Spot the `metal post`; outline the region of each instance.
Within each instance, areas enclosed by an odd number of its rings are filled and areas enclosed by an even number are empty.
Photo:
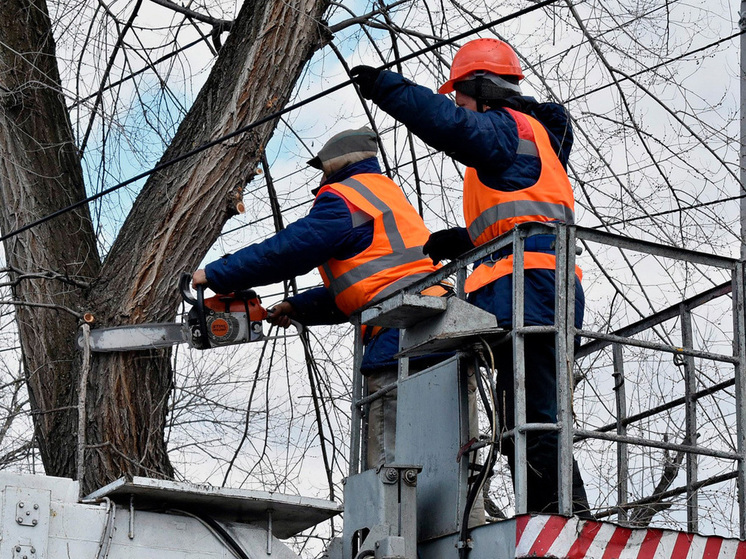
[[[746,538],[746,437],[743,423],[745,419],[743,407],[746,403],[746,390],[743,377],[743,360],[746,356],[746,326],[744,318],[744,265],[746,261],[746,197],[742,197],[746,191],[746,34],[742,34],[740,41],[740,149],[739,153],[740,169],[740,210],[741,232],[740,263],[736,268],[733,288],[734,322],[737,326],[734,330],[735,340],[734,345],[739,361],[735,369],[738,446],[738,452],[741,457],[738,463],[738,493],[740,538]],[[739,29],[746,32],[746,0],[741,0],[739,15]]]
[[[616,403],[617,424],[616,429],[617,434],[623,437],[627,434],[625,421],[627,416],[627,410],[623,353],[623,345],[615,343],[612,347],[613,356]],[[620,441],[617,445],[617,517],[620,522],[625,522],[627,518],[626,506],[628,497],[628,482],[629,478],[628,463],[628,447],[626,442]]]
[[[574,323],[574,235],[568,226],[558,223],[555,244],[556,263],[555,270],[555,305],[556,375],[557,421],[560,428],[558,435],[558,509],[560,514],[572,515],[573,420],[572,415],[572,386]]]
[[[402,357],[398,359],[398,380],[400,381],[404,379],[409,376],[409,363],[410,365],[409,357]],[[399,349],[401,352],[402,346],[402,341],[404,334],[404,329],[401,329],[399,333]]]
[[[740,205],[741,238],[740,257],[741,261],[746,261],[746,197],[743,197],[746,192],[746,34],[742,34],[740,40],[740,149],[740,181],[741,185],[740,192],[741,196]],[[739,27],[742,32],[746,30],[746,0],[742,0],[740,5],[739,18]]]
[[[693,355],[685,355],[683,359],[685,378],[685,402],[686,438],[687,444],[695,446],[697,441],[697,405],[696,400],[693,396],[697,390],[695,363]],[[698,456],[693,453],[687,453],[686,457],[687,489],[687,531],[692,532],[698,532],[698,492],[692,489],[698,480]],[[681,319],[682,323],[682,343],[684,348],[693,349],[692,313],[682,305]]]
[[[462,300],[466,298],[465,294],[465,290],[464,286],[466,278],[466,266],[461,266],[463,267],[459,267],[456,273],[456,294],[458,298],[462,299]]]
[[[266,553],[269,557],[272,553],[272,549],[273,529],[272,522],[273,524],[273,511],[270,507],[267,510],[267,544]]]
[[[742,260],[734,267],[732,296],[733,300],[734,340],[734,356],[738,358],[734,371],[735,385],[737,448],[739,458],[737,466],[737,477],[739,516],[739,530],[741,539],[746,539],[746,424],[745,426],[746,416],[744,406],[746,406],[746,380],[743,369],[743,362],[746,355],[746,307],[744,303],[744,264]]]
[[[134,494],[130,494],[129,507],[128,530],[128,539],[133,540],[135,536],[135,517],[134,498]]]
[[[350,475],[354,475],[360,472],[360,451],[361,441],[362,415],[358,402],[362,397],[362,393],[363,379],[361,371],[362,357],[363,349],[361,327],[359,315],[356,315],[352,318],[354,333],[352,384],[351,434],[350,457]]]
[[[512,339],[514,372],[514,425],[515,466],[514,470],[515,500],[516,514],[522,514],[527,512],[527,473],[526,434],[522,428],[526,423],[525,363],[524,356],[524,335],[521,330],[524,325],[524,238],[517,229],[513,231],[513,291],[512,295],[513,303],[513,335]]]

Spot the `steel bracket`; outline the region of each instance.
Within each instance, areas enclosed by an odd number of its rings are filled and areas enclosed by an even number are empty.
[[[36,551],[35,546],[19,544],[13,547],[13,559],[37,559]]]
[[[39,523],[40,515],[40,504],[36,502],[31,502],[24,500],[20,500],[16,506],[16,520],[17,524],[25,526],[35,526]]]
[[[0,518],[0,557],[16,559],[46,559],[49,534],[51,492],[46,489],[34,487],[17,487],[6,485],[2,490],[2,514]]]

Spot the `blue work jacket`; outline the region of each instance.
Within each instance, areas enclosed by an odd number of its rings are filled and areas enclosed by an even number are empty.
[[[482,113],[459,107],[449,98],[417,84],[392,71],[381,71],[372,91],[372,101],[429,145],[444,152],[459,162],[476,170],[480,181],[489,187],[504,191],[515,191],[535,185],[540,173],[540,162],[538,157],[521,153],[517,150],[519,139],[517,125],[512,116],[502,107],[495,107]],[[530,97],[513,97],[502,102],[503,105],[536,118],[546,129],[551,143],[562,165],[566,168],[573,140],[572,128],[568,114],[562,106],[554,103],[539,103]],[[539,270],[525,271],[525,310],[524,323],[528,325],[546,325],[554,323],[555,274],[553,270]],[[470,295],[470,302],[496,315],[500,326],[512,327],[512,276],[505,276]],[[576,286],[576,326],[581,328],[584,310],[584,294],[579,281]],[[468,239],[467,231],[463,229],[464,238]]]
[[[334,192],[324,192],[317,197],[309,213],[266,240],[246,247],[207,265],[205,269],[209,287],[219,294],[275,283],[305,274],[332,258],[346,259],[363,251],[371,244],[373,237],[373,221],[353,227],[352,217],[346,202]],[[344,323],[349,318],[338,309],[330,292],[322,286],[302,292],[287,299],[293,306],[299,322],[306,326]],[[365,374],[397,364],[393,357],[398,350],[398,330],[385,330],[368,343],[363,359],[362,369]],[[382,172],[377,158],[373,157],[348,166],[333,174],[321,185],[339,182],[358,174]]]
[[[233,291],[275,283],[305,274],[332,258],[345,259],[362,251],[371,244],[373,230],[371,222],[354,228],[351,215],[344,200],[336,194],[328,192],[318,196],[308,214],[262,242],[250,245],[207,265],[205,269],[209,286],[218,293],[228,293]],[[341,171],[343,177],[333,176],[326,182],[338,182],[356,174],[380,172],[380,167],[376,158],[370,158],[347,167]],[[301,305],[305,299],[301,298],[297,300]]]

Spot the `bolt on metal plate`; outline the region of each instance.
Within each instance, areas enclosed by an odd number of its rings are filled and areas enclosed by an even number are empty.
[[[17,524],[25,526],[36,526],[39,521],[39,507],[38,503],[32,503],[25,501],[19,501],[16,506],[16,520]]]

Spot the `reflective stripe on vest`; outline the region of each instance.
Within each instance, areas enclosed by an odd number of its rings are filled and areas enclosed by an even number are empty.
[[[364,212],[359,210],[353,211],[351,213],[352,224],[353,228],[360,226],[372,220],[373,218]]]
[[[520,138],[519,139],[518,146],[516,152],[519,155],[525,155],[538,156],[538,150],[535,143],[532,141]]]
[[[479,288],[492,282],[499,278],[513,273],[513,256],[512,254],[495,261],[488,261],[479,265],[467,279],[465,286],[466,293],[472,292]],[[524,252],[524,270],[529,269],[555,269],[556,265],[556,258],[554,254],[530,252]],[[576,264],[575,271],[578,280],[582,280],[582,270]],[[477,284],[480,287],[472,287]]]
[[[574,212],[565,205],[531,200],[517,200],[503,203],[486,209],[472,222],[468,230],[471,239],[478,239],[489,227],[498,222],[510,219],[528,216],[533,217],[539,215],[550,218],[546,221],[562,221],[569,224],[574,224]]]
[[[322,265],[327,276],[331,280],[328,287],[335,298],[345,290],[373,275],[386,270],[403,264],[414,263],[424,258],[421,245],[407,249],[401,249],[397,252],[392,253],[361,264],[354,268],[336,277],[334,276],[330,264],[326,263]]]
[[[422,253],[422,247],[430,235],[421,218],[407,200],[400,188],[388,178],[377,174],[361,174],[341,182],[324,186],[317,195],[330,190],[343,197],[351,208],[354,224],[373,220],[373,239],[370,246],[357,255],[344,260],[331,259],[319,268],[326,286],[333,296],[338,307],[348,315],[370,302],[382,299],[394,292],[415,282],[438,268]]]
[[[516,122],[519,138],[517,153],[531,155],[529,145],[533,145],[541,165],[540,176],[533,185],[519,191],[501,191],[487,187],[480,181],[475,169],[467,168],[464,181],[464,213],[470,238],[477,247],[511,230],[519,223],[536,221],[540,222],[559,221],[570,224],[574,223],[574,198],[569,179],[552,146],[547,133],[542,124],[532,117],[510,109],[504,109],[511,114]],[[466,279],[465,292],[472,292],[501,277],[512,273],[513,260],[511,256],[497,261],[483,263]],[[555,255],[525,251],[524,256],[524,269],[555,269]],[[576,272],[580,278],[580,268],[576,268]]]

